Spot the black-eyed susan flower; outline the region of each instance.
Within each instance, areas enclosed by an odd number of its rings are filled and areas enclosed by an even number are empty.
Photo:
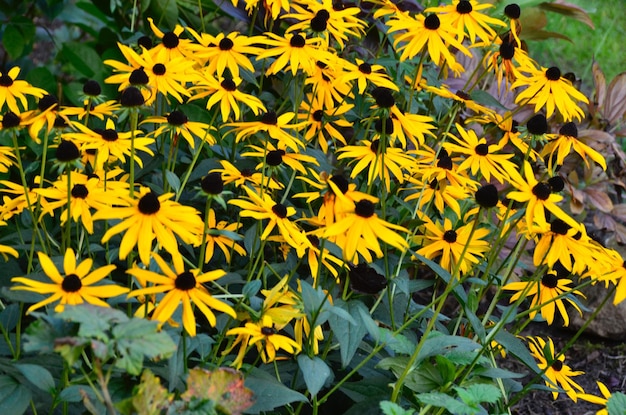
[[[205,239],[206,243],[205,254],[205,262],[208,262],[213,257],[216,245],[222,251],[226,259],[227,263],[231,263],[231,251],[243,256],[247,255],[245,249],[236,242],[242,238],[236,231],[243,225],[240,223],[229,223],[226,221],[221,221],[217,222],[214,209],[210,209],[207,216],[207,228],[205,231]]]
[[[540,370],[544,371],[544,375],[549,381],[545,382],[547,387],[552,390],[553,399],[556,399],[560,392],[553,389],[558,387],[562,388],[570,399],[576,402],[579,393],[584,393],[583,388],[570,378],[583,374],[585,372],[572,370],[569,366],[565,364],[565,357],[562,353],[557,359],[555,353],[554,344],[550,338],[546,341],[539,337],[528,337],[528,343],[531,355],[537,360],[537,364]]]
[[[255,157],[260,160],[259,164],[255,167],[259,171],[264,165],[271,167],[278,167],[284,165],[303,174],[307,173],[305,166],[305,164],[318,166],[319,164],[315,157],[300,153],[288,151],[287,147],[279,145],[275,146],[268,142],[265,148],[253,145],[246,146],[254,151],[247,151],[241,154],[242,157]]]
[[[49,135],[53,128],[57,128],[62,129],[70,125],[71,122],[67,116],[60,109],[58,100],[54,95],[45,94],[38,102],[37,109],[24,114],[25,119],[24,124],[29,126],[29,135],[34,141],[39,142],[39,134],[41,130],[46,129],[46,134]]]
[[[584,393],[578,394],[578,398],[595,404],[601,405],[604,407],[595,413],[597,415],[609,415],[607,407],[608,400],[611,398],[612,394],[605,384],[599,381],[596,381],[600,392],[602,394],[601,398],[600,396]]]
[[[457,62],[449,47],[453,47],[467,56],[471,56],[469,50],[455,38],[456,29],[451,26],[449,22],[441,20],[435,12],[426,15],[420,14],[414,17],[399,12],[386,22],[389,33],[400,32],[394,36],[394,45],[401,54],[400,61],[408,60],[427,50],[431,60],[437,66],[447,65],[456,75],[464,71],[463,66]]]
[[[232,32],[228,34],[219,33],[215,36],[204,33],[199,33],[188,27],[187,29],[197,41],[199,45],[192,46],[194,59],[204,63],[203,70],[206,75],[218,78],[222,78],[227,68],[232,78],[239,78],[241,68],[253,73],[255,69],[249,57],[258,55],[263,49],[252,45],[264,43],[265,39],[263,36],[249,36],[243,35],[238,32]]]
[[[347,103],[334,104],[330,107],[325,107],[323,102],[309,96],[310,103],[305,100],[301,104],[301,111],[298,115],[298,121],[303,122],[307,127],[303,138],[308,142],[316,140],[320,148],[324,153],[328,153],[329,143],[337,144],[337,141],[345,145],[346,141],[340,130],[342,128],[349,128],[353,124],[345,118],[345,114],[349,112],[355,105]]]
[[[382,149],[381,140],[362,140],[359,145],[354,145],[342,147],[338,151],[340,154],[336,157],[340,160],[345,159],[351,159],[355,163],[350,177],[354,178],[363,170],[368,169],[367,182],[369,185],[376,177],[385,184],[387,190],[389,191],[391,187],[391,179],[392,175],[399,183],[404,183],[404,175],[415,162],[414,158],[406,154],[401,148],[391,147],[389,144]]]
[[[426,136],[435,137],[432,131],[436,129],[434,125],[435,121],[430,115],[420,115],[403,111],[395,105],[390,108],[390,118],[392,122],[394,132],[391,136],[394,143],[396,139],[402,144],[402,148],[407,148],[407,142],[410,142],[414,148],[418,148],[424,144]]]
[[[462,41],[467,36],[471,43],[475,43],[477,37],[484,41],[490,41],[494,39],[496,34],[492,26],[507,27],[504,22],[480,12],[481,11],[493,7],[493,5],[487,3],[481,4],[474,0],[454,0],[452,4],[436,7],[426,9],[426,13],[431,12],[437,13],[440,19],[450,24],[457,31],[457,40]]]
[[[533,319],[538,311],[548,324],[552,324],[557,310],[564,320],[564,326],[569,326],[569,317],[564,304],[566,302],[571,305],[582,315],[581,309],[572,298],[564,297],[558,297],[565,293],[570,293],[567,295],[579,295],[584,297],[580,291],[574,289],[569,285],[573,283],[572,279],[560,278],[555,271],[550,271],[540,276],[540,279],[536,280],[513,282],[508,284],[503,287],[504,290],[517,291],[511,297],[510,301],[515,302],[523,295],[531,298],[529,318]]]
[[[112,118],[106,120],[105,129],[97,129],[93,130],[80,123],[71,123],[79,131],[65,133],[61,136],[77,143],[82,151],[87,152],[95,152],[92,167],[97,171],[102,170],[105,164],[117,161],[126,162],[126,157],[131,157],[131,140],[134,140],[134,159],[140,167],[143,165],[138,153],[143,152],[153,156],[154,152],[148,147],[154,143],[154,139],[149,137],[144,137],[142,131],[136,129],[134,133],[130,131],[122,132],[117,130],[116,125]]]
[[[357,251],[367,260],[371,262],[371,256],[366,251],[372,251],[379,257],[383,256],[379,240],[403,252],[409,247],[405,237],[400,234],[409,232],[406,228],[389,222],[379,217],[375,210],[375,204],[379,199],[370,196],[354,203],[352,208],[345,216],[323,230],[323,237],[328,238],[342,249],[344,260],[354,263],[358,263]]]
[[[239,142],[244,138],[260,132],[266,132],[272,138],[296,152],[300,151],[300,147],[305,147],[305,144],[293,134],[287,131],[292,130],[297,131],[305,126],[303,123],[291,124],[289,122],[295,118],[295,113],[289,112],[278,115],[273,111],[268,111],[261,115],[259,121],[253,121],[230,123],[224,125],[234,128],[228,131],[236,132],[236,141]]]
[[[6,255],[10,255],[18,259],[19,255],[19,254],[13,247],[1,244],[0,245],[0,253],[6,261],[8,257]],[[5,226],[7,222],[0,220],[0,226]],[[0,207],[0,217],[3,213]]]
[[[193,94],[190,100],[194,100],[209,97],[206,104],[206,109],[211,109],[219,103],[219,107],[223,123],[229,121],[231,112],[233,113],[235,122],[241,118],[240,104],[242,104],[249,108],[256,116],[262,111],[267,111],[262,101],[253,95],[242,92],[238,88],[242,81],[239,77],[227,78],[215,78],[211,75],[205,75],[200,77],[191,90]]]
[[[369,84],[371,84],[377,87],[384,87],[398,92],[398,87],[387,74],[384,67],[378,64],[371,64],[360,59],[355,59],[355,63],[346,62],[346,66],[342,74],[339,79],[344,82],[355,82],[358,90],[359,94],[363,94]]]
[[[179,253],[176,235],[185,243],[195,246],[199,244],[204,225],[197,210],[170,200],[174,195],[170,193],[158,195],[147,187],[142,187],[138,193],[138,198],[132,198],[127,195],[119,195],[125,205],[99,209],[93,216],[94,220],[106,219],[121,221],[112,226],[103,236],[102,242],[106,242],[113,236],[123,232],[119,250],[119,259],[125,259],[132,249],[137,246],[141,261],[145,264],[149,264],[153,241],[156,237],[158,245],[173,255]]]
[[[294,340],[284,335],[278,333],[270,316],[265,314],[261,320],[255,323],[251,322],[246,323],[243,327],[239,327],[231,329],[226,332],[226,336],[237,336],[238,338],[234,344],[241,343],[241,348],[246,351],[248,346],[256,345],[258,351],[264,363],[273,362],[276,358],[276,354],[278,350],[283,350],[290,354],[296,354],[300,352],[301,346]],[[233,362],[239,367],[242,362],[240,361]]]
[[[236,313],[230,305],[213,297],[204,284],[217,280],[226,274],[223,270],[204,272],[198,269],[186,269],[181,254],[172,254],[173,269],[157,254],[153,252],[152,256],[162,273],[159,273],[135,266],[127,270],[127,274],[135,276],[143,287],[132,291],[128,295],[132,297],[164,293],[154,310],[151,318],[162,323],[167,322],[182,303],[182,323],[185,330],[191,336],[196,336],[196,321],[193,310],[193,306],[197,307],[206,318],[210,325],[214,327],[216,323],[215,310],[236,318]]]
[[[484,57],[483,62],[487,70],[495,72],[496,76],[498,92],[500,90],[504,82],[504,86],[508,88],[520,75],[520,71],[526,71],[531,70],[537,66],[534,60],[528,56],[527,52],[522,49],[513,39],[501,39],[497,37],[494,43],[490,43],[490,48],[497,47],[497,49],[487,50]]]
[[[150,134],[158,138],[161,134],[170,133],[174,142],[180,135],[184,138],[192,149],[195,148],[195,137],[211,145],[216,144],[216,138],[211,134],[216,128],[202,122],[191,121],[183,111],[179,110],[174,110],[165,116],[159,116],[149,117],[142,121],[142,124],[149,123],[153,123],[160,126]]]
[[[335,55],[330,55],[326,61],[317,60],[313,73],[308,74],[304,82],[305,86],[313,91],[311,95],[317,100],[327,107],[332,107],[337,103],[341,103],[352,97],[351,85],[340,77],[342,59]]]
[[[439,180],[435,178],[429,181],[424,182],[413,177],[408,177],[407,181],[410,185],[404,189],[412,192],[403,199],[408,202],[413,200],[417,200],[417,208],[422,209],[430,203],[434,203],[435,209],[443,215],[447,206],[459,217],[461,217],[461,209],[459,201],[466,199],[469,194],[467,190],[457,185],[450,184],[447,179]]]
[[[488,182],[493,178],[502,183],[510,181],[512,177],[517,178],[519,175],[517,166],[510,160],[514,155],[510,154],[497,153],[503,148],[498,144],[488,144],[485,137],[478,138],[475,131],[471,129],[464,129],[458,122],[456,126],[459,136],[452,134],[447,135],[455,142],[444,142],[443,146],[451,156],[458,154],[464,159],[458,167],[459,171],[470,170],[473,176],[480,179],[482,176]]]
[[[44,197],[47,202],[42,204],[41,214],[54,216],[54,211],[62,207],[60,218],[62,226],[70,218],[75,222],[81,222],[89,234],[94,233],[93,225],[92,210],[98,210],[109,207],[114,203],[120,203],[119,194],[115,189],[105,189],[103,181],[96,175],[89,176],[76,172],[70,172],[69,181],[67,175],[60,176],[50,187],[35,189],[34,192]]]
[[[107,117],[112,117],[116,111],[120,109],[121,105],[113,100],[106,101],[96,104],[90,104],[88,103],[81,107],[65,106],[61,106],[61,114],[68,116],[76,116],[80,120],[86,119],[89,116],[93,116],[103,121]]]
[[[261,60],[276,57],[266,70],[265,75],[270,75],[279,73],[282,69],[290,70],[294,77],[299,69],[310,75],[314,73],[316,65],[318,61],[327,61],[329,53],[321,47],[322,39],[317,37],[309,38],[303,33],[287,34],[283,37],[277,35],[272,33],[266,33],[266,38],[262,43],[270,47],[257,55],[257,60]]]
[[[557,218],[548,223],[531,228],[533,233],[539,238],[535,246],[533,256],[533,261],[535,266],[545,264],[552,268],[558,261],[564,267],[571,272],[579,275],[583,273],[588,263],[594,259],[590,258],[590,252],[594,252],[590,245],[589,238],[586,233],[584,225],[573,227],[560,219]]]
[[[10,290],[25,290],[49,296],[28,308],[27,313],[52,303],[58,302],[54,310],[61,313],[66,305],[74,305],[86,303],[98,306],[109,307],[109,305],[101,299],[119,296],[128,292],[128,288],[110,284],[96,284],[104,279],[115,269],[115,265],[105,265],[92,271],[93,260],[88,258],[77,264],[77,259],[73,250],[69,248],[65,251],[63,263],[63,276],[59,271],[51,259],[44,252],[38,252],[39,262],[45,274],[52,282],[48,283],[25,277],[13,277],[12,282],[24,285],[14,285]]]
[[[560,166],[572,150],[580,156],[587,167],[590,168],[589,159],[595,162],[605,170],[607,169],[606,161],[602,154],[595,150],[578,139],[578,130],[576,126],[573,122],[568,122],[561,127],[558,134],[555,139],[550,140],[542,149],[541,154],[544,157],[549,157],[548,167],[551,171],[554,165]]]
[[[456,271],[460,274],[464,274],[470,271],[472,267],[480,262],[485,252],[489,250],[490,244],[485,239],[489,232],[487,228],[475,227],[474,222],[454,227],[451,220],[447,218],[442,222],[434,222],[425,216],[423,216],[425,230],[424,234],[415,237],[415,241],[423,246],[416,252],[429,259],[436,260],[438,257],[440,266],[450,272]]]
[[[327,43],[333,38],[342,50],[346,41],[350,38],[357,39],[361,37],[364,32],[365,22],[357,16],[361,13],[361,9],[357,7],[349,7],[345,6],[340,8],[331,0],[310,1],[303,1],[301,6],[298,2],[291,4],[292,12],[282,15],[281,18],[288,19],[293,19],[297,22],[290,25],[286,32],[298,32],[302,31],[316,34],[319,36],[324,36]]]
[[[412,150],[408,152],[415,155],[416,162],[408,172],[413,176],[425,182],[429,183],[435,179],[439,181],[447,180],[448,183],[469,190],[475,190],[479,183],[467,176],[466,172],[458,169],[459,157],[452,158],[446,150],[442,148],[438,152],[428,146],[424,145],[417,150]]]
[[[176,25],[173,31],[163,32],[158,28],[151,17],[147,18],[154,35],[161,41],[152,47],[146,47],[146,49],[150,49],[153,55],[158,56],[159,60],[169,61],[176,58],[185,57],[193,57],[193,51],[191,47],[193,43],[191,40],[183,38],[182,35],[185,29],[180,25]]]
[[[511,86],[513,89],[525,86],[527,87],[518,94],[515,100],[516,103],[524,105],[534,105],[535,112],[539,112],[540,109],[545,108],[547,117],[550,117],[555,111],[559,112],[565,121],[571,121],[574,117],[580,121],[584,114],[583,110],[578,106],[577,102],[588,103],[588,99],[572,85],[570,81],[563,77],[559,68],[555,67],[546,68],[542,67],[538,69],[525,68],[524,71],[529,76],[521,75]]]
[[[12,113],[19,114],[28,109],[27,95],[40,98],[46,94],[46,90],[32,86],[26,81],[17,79],[21,70],[17,65],[5,73],[0,72],[0,109],[4,109],[5,104]],[[18,100],[22,107],[18,106]]]
[[[260,195],[255,191],[247,187],[243,187],[249,200],[238,199],[230,200],[229,203],[239,207],[242,209],[239,214],[242,217],[250,217],[259,220],[269,219],[269,221],[260,237],[261,241],[267,239],[270,235],[274,228],[278,228],[279,233],[290,246],[297,248],[301,246],[306,239],[296,223],[288,219],[296,213],[296,208],[275,202],[268,194],[264,193]]]
[[[0,218],[7,220],[13,216],[18,215],[25,209],[33,209],[38,204],[44,208],[47,202],[35,191],[37,185],[25,189],[23,185],[7,180],[1,180],[0,183],[3,187],[0,192],[5,194],[14,195],[14,197],[7,196],[3,196],[2,200],[3,204],[0,208]],[[39,182],[39,177],[36,177],[35,182]]]
[[[506,198],[523,203],[527,203],[525,215],[528,227],[535,223],[543,226],[546,222],[546,210],[547,210],[566,223],[573,227],[579,227],[578,223],[566,213],[556,204],[564,198],[562,196],[552,192],[552,189],[548,183],[536,179],[530,163],[525,162],[523,170],[524,176],[524,180],[516,180],[512,181],[513,186],[518,189],[508,193]]]
[[[261,172],[257,172],[251,169],[245,168],[241,170],[227,160],[221,160],[218,162],[222,165],[222,169],[214,169],[210,172],[219,172],[225,185],[232,183],[239,187],[249,184],[258,189],[262,187],[272,190],[276,190],[282,188],[282,184],[279,183],[271,177],[265,177]]]

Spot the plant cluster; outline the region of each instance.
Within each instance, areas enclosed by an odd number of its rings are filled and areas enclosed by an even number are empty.
[[[585,286],[603,284],[608,295],[588,321],[611,299],[616,304],[626,299],[626,264],[620,253],[592,237],[580,194],[599,194],[582,187],[598,178],[610,183],[623,156],[615,140],[624,120],[624,105],[613,102],[620,88],[604,86],[589,100],[560,68],[536,63],[524,47],[520,5],[493,6],[473,0],[454,0],[439,6],[376,0],[353,3],[326,0],[250,1],[221,5],[228,30],[212,34],[205,24],[165,26],[147,16],[145,30],[117,44],[116,56],[106,56],[104,82],[84,78],[78,105],[66,105],[53,92],[25,80],[18,65],[0,72],[1,252],[7,261],[0,317],[3,338],[0,404],[10,412],[109,413],[386,413],[504,414],[532,389],[598,404],[600,413],[620,411],[626,397],[599,384],[601,395],[582,389],[565,355],[549,338],[520,335],[531,320],[568,325],[571,313],[583,312]],[[532,375],[527,377],[500,367],[508,359],[520,361]],[[106,95],[107,84],[117,90],[117,96]],[[131,27],[139,20],[134,6]]]

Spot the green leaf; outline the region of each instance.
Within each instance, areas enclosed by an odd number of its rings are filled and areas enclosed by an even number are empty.
[[[289,388],[276,380],[275,378],[259,369],[253,369],[245,380],[245,386],[249,388],[253,391],[256,400],[253,406],[245,412],[252,414],[257,414],[263,411],[269,411],[275,408],[294,402],[308,402],[306,396]]]
[[[26,45],[25,44],[24,38],[20,30],[14,24],[10,24],[5,27],[4,33],[2,39],[2,43],[6,51],[13,60],[14,60],[20,57],[24,51]]]
[[[9,332],[13,330],[16,326],[20,315],[19,305],[14,303],[7,306],[0,314],[0,324],[4,329],[5,331]]]
[[[383,411],[384,415],[410,415],[414,414],[414,410],[406,410],[397,404],[389,401],[381,401],[380,404],[380,409]]]
[[[620,392],[612,393],[607,402],[607,407],[609,415],[622,415],[626,414],[626,395]]]
[[[424,404],[444,408],[454,415],[471,415],[477,413],[476,409],[443,393],[437,392],[431,392],[417,395],[417,399]]]
[[[28,407],[32,396],[28,388],[20,384],[12,377],[5,375],[0,375],[0,414],[22,415]]]
[[[541,372],[536,362],[523,342],[515,336],[502,329],[501,329],[495,334],[494,338],[506,351],[516,357],[536,373],[540,373]]]
[[[326,382],[331,376],[332,372],[326,363],[317,356],[311,358],[301,353],[297,358],[298,364],[303,376],[309,392],[313,397],[319,392]]]
[[[449,360],[443,356],[439,355],[435,357],[436,362],[436,366],[439,371],[444,382],[450,382],[454,381],[456,370],[455,365]]]
[[[164,32],[175,29],[174,28],[178,22],[178,11],[177,2],[173,0],[152,0],[149,9],[150,11],[149,16],[153,16],[155,24]]]
[[[85,304],[76,306],[67,306],[63,312],[57,315],[62,319],[80,324],[78,334],[78,336],[86,338],[95,338],[106,342],[109,338],[109,331],[112,324],[122,322],[128,321],[128,317],[122,312],[113,308],[103,307],[99,307]]]
[[[469,94],[472,100],[481,105],[492,107],[500,109],[504,111],[510,110],[505,107],[494,97],[486,91],[476,89]]]
[[[386,343],[388,347],[396,353],[407,355],[411,355],[415,349],[416,343],[408,338],[404,335],[399,333],[395,334],[390,330],[383,327],[379,327],[379,337],[380,341]]]
[[[367,332],[364,324],[361,324],[361,320],[358,309],[360,302],[356,301],[345,303],[337,301],[334,307],[347,311],[352,318],[353,322],[334,314],[329,317],[328,321],[338,340],[340,347],[340,351],[342,366],[345,367],[350,363],[360,344]]]
[[[51,374],[48,370],[41,366],[32,364],[15,364],[14,367],[19,370],[22,375],[30,382],[38,388],[46,392],[50,392],[55,389],[55,385],[54,380]]]
[[[444,354],[448,351],[454,350],[459,352],[466,351],[471,351],[482,348],[479,344],[465,337],[448,335],[432,332],[424,342],[416,360],[416,364],[429,357]]]
[[[466,388],[467,393],[471,396],[474,402],[481,403],[481,402],[494,403],[498,401],[501,396],[501,392],[499,388],[494,385],[488,384],[476,383],[478,384],[473,384]]]
[[[168,183],[175,192],[179,192],[181,184],[179,177],[173,172],[167,169],[166,174],[166,179]]]
[[[61,52],[62,57],[68,61],[74,68],[84,76],[90,78],[94,78],[98,74],[103,71],[104,67],[99,55],[94,49],[82,43],[76,42],[68,42],[63,45]]]

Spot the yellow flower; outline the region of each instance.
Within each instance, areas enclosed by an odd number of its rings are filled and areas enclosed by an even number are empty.
[[[13,277],[12,282],[24,284],[11,287],[11,290],[22,290],[34,292],[45,295],[53,294],[28,308],[27,313],[54,302],[60,302],[54,309],[58,312],[62,312],[65,305],[73,305],[87,303],[104,307],[110,306],[101,299],[119,296],[128,292],[127,288],[114,285],[94,285],[106,277],[115,269],[115,265],[107,265],[91,271],[93,260],[88,258],[76,265],[76,256],[72,249],[68,248],[64,254],[63,269],[64,275],[62,275],[48,256],[42,252],[38,252],[38,257],[43,271],[53,283],[46,283],[24,277]]]
[[[436,12],[442,21],[445,21],[457,30],[457,40],[462,41],[467,36],[472,44],[475,43],[477,37],[484,41],[491,41],[496,37],[496,33],[491,26],[496,26],[507,27],[503,21],[488,16],[478,11],[493,7],[493,4],[480,4],[474,0],[454,0],[452,4],[443,6],[427,8],[425,12]]]
[[[46,90],[31,86],[28,82],[21,80],[16,80],[20,72],[20,67],[14,67],[5,73],[0,72],[0,109],[3,109],[4,105],[6,104],[10,111],[16,114],[20,114],[22,111],[26,111],[28,108],[27,96],[31,96],[41,98],[46,94]],[[18,105],[18,99],[21,104],[21,109]]]
[[[595,404],[602,405],[604,408],[596,412],[596,415],[609,415],[607,404],[608,400],[612,395],[608,388],[600,381],[596,381],[599,389],[603,397],[589,394],[578,394],[578,398]]]
[[[246,146],[256,151],[242,152],[241,157],[256,157],[262,160],[255,168],[258,170],[265,164],[271,167],[278,167],[285,165],[303,174],[307,174],[307,171],[302,163],[312,164],[318,166],[319,164],[315,158],[315,157],[295,152],[288,152],[286,147],[280,145],[277,147],[268,142],[265,148],[253,145]]]
[[[296,116],[293,112],[287,112],[279,116],[273,111],[268,111],[261,116],[260,120],[256,121],[228,123],[224,126],[233,127],[230,131],[236,132],[236,141],[238,142],[245,138],[262,131],[266,132],[272,138],[283,144],[298,153],[300,147],[305,147],[305,144],[293,134],[286,130],[298,130],[305,126],[303,123],[293,124],[288,123]]]
[[[162,60],[168,62],[173,59],[184,57],[193,57],[192,42],[191,40],[182,38],[181,35],[184,31],[184,28],[180,25],[176,25],[173,31],[163,32],[155,25],[152,18],[148,17],[147,19],[154,34],[162,42],[151,48],[150,53]]]
[[[294,77],[299,70],[303,70],[307,74],[311,75],[315,72],[316,63],[320,61],[324,62],[329,60],[329,53],[321,48],[321,38],[311,38],[307,39],[305,34],[286,34],[284,38],[272,33],[267,33],[266,38],[262,43],[270,47],[257,55],[257,60],[266,59],[272,57],[277,57],[267,69],[265,73],[266,76],[279,73],[283,68],[290,69]]]
[[[162,274],[135,266],[126,272],[134,276],[144,285],[150,283],[155,284],[129,292],[128,297],[165,293],[158,303],[152,315],[152,319],[157,320],[163,323],[169,320],[181,303],[183,308],[182,315],[183,328],[192,336],[196,336],[196,324],[192,304],[196,306],[207,319],[210,325],[214,327],[216,323],[216,317],[212,310],[217,310],[236,319],[236,314],[232,307],[210,295],[207,289],[203,284],[219,279],[226,274],[222,269],[203,273],[200,269],[186,269],[181,254],[172,254],[172,262],[174,266],[174,270],[156,253],[151,254],[160,269]]]
[[[219,80],[210,75],[204,75],[200,79],[191,90],[194,94],[190,100],[194,100],[209,97],[205,108],[210,109],[219,103],[221,113],[222,121],[228,122],[231,111],[234,115],[234,120],[239,120],[241,117],[240,103],[249,107],[256,116],[262,111],[266,111],[265,107],[261,101],[253,95],[242,92],[237,88],[241,83],[241,79],[236,77],[232,78],[224,78]]]
[[[589,103],[588,99],[572,85],[570,81],[561,76],[561,70],[557,67],[546,68],[542,67],[539,69],[524,68],[523,71],[529,74],[529,76],[521,76],[510,86],[514,89],[523,86],[528,87],[519,93],[515,100],[516,103],[524,105],[529,104],[534,106],[534,111],[538,113],[540,109],[545,108],[546,112],[546,117],[550,117],[554,113],[555,109],[561,114],[565,121],[571,121],[574,117],[580,121],[584,116],[584,112],[577,104],[577,102]]]
[[[206,239],[205,263],[210,261],[214,254],[216,244],[224,254],[227,263],[231,263],[231,251],[234,251],[240,255],[245,257],[246,253],[244,248],[235,242],[234,237],[241,237],[235,232],[243,225],[240,223],[233,223],[229,224],[225,221],[216,222],[215,211],[210,208],[208,216],[207,228],[205,237]]]
[[[255,172],[250,169],[245,169],[240,170],[227,160],[221,160],[219,161],[223,168],[221,169],[214,169],[210,172],[219,172],[225,185],[233,183],[238,187],[244,186],[248,184],[252,185],[257,190],[263,186],[264,187],[271,190],[276,190],[282,188],[283,186],[272,178],[263,176],[260,172]]]
[[[378,87],[384,87],[395,91],[399,90],[398,86],[394,83],[386,73],[384,67],[378,64],[371,64],[360,59],[355,59],[356,64],[346,62],[347,65],[343,74],[339,78],[340,81],[345,82],[351,82],[356,81],[356,83],[359,94],[363,94],[370,83]]]
[[[607,169],[606,161],[603,155],[578,139],[578,130],[576,126],[573,122],[568,122],[561,127],[558,134],[555,139],[549,141],[542,149],[541,154],[544,158],[549,155],[548,169],[552,170],[554,165],[561,166],[566,158],[570,153],[572,149],[581,157],[587,168],[590,168],[589,159],[595,162],[605,170]]]
[[[574,371],[568,366],[564,364],[565,357],[562,353],[556,360],[554,346],[552,340],[548,338],[547,342],[539,337],[528,337],[530,352],[537,360],[537,364],[540,370],[545,371],[544,375],[547,379],[545,382],[547,387],[553,390],[558,387],[564,390],[567,395],[576,403],[579,393],[584,393],[584,389],[570,378],[583,374],[585,372],[579,371]],[[558,391],[552,391],[553,398],[556,399],[559,393]]]
[[[566,297],[556,298],[564,293],[582,295],[581,291],[575,290],[568,285],[572,283],[571,279],[560,278],[554,270],[546,273],[542,276],[540,281],[523,281],[510,283],[502,288],[506,290],[518,291],[511,297],[510,302],[515,302],[523,295],[531,298],[529,318],[533,319],[539,310],[542,316],[550,326],[553,323],[556,309],[558,310],[564,321],[564,326],[569,326],[569,318],[563,302],[566,301],[571,305],[582,315],[582,312],[578,306],[572,299]]]
[[[97,211],[93,216],[94,220],[105,219],[121,221],[109,229],[101,239],[104,244],[114,235],[124,232],[119,249],[119,258],[124,260],[136,244],[138,248],[139,256],[143,264],[149,264],[152,247],[152,241],[156,238],[159,245],[173,255],[178,253],[178,243],[176,235],[180,237],[184,243],[196,246],[200,243],[200,238],[204,225],[197,210],[170,200],[173,194],[167,193],[159,196],[146,187],[139,190],[139,199],[131,198],[127,195],[120,195],[126,206],[103,208]]]
[[[195,143],[194,136],[211,145],[215,144],[216,140],[211,133],[215,128],[205,123],[193,121],[190,121],[186,115],[181,110],[173,110],[166,117],[158,116],[150,117],[141,122],[143,124],[148,123],[161,124],[156,130],[151,133],[154,137],[158,137],[163,133],[168,132],[173,135],[174,139],[181,135],[184,138],[192,149],[195,148]]]
[[[321,101],[308,95],[310,103],[303,99],[301,105],[301,111],[298,115],[298,120],[306,124],[308,128],[304,134],[304,138],[308,143],[315,139],[319,145],[320,149],[327,155],[330,141],[336,146],[337,141],[345,145],[346,143],[342,133],[335,127],[344,128],[348,128],[353,124],[345,119],[345,114],[353,108],[354,104],[342,103],[336,106],[334,104],[330,107],[325,107]]]

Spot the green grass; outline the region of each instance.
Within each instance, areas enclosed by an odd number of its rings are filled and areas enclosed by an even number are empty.
[[[620,73],[626,71],[626,55],[623,51],[623,40],[626,36],[626,13],[624,13],[624,0],[568,0],[569,3],[574,4],[586,10],[595,25],[595,30],[577,20],[554,13],[547,13],[548,23],[546,30],[560,33],[569,37],[573,42],[560,39],[553,39],[529,42],[530,54],[543,66],[558,66],[565,72],[573,72],[583,80],[583,88],[593,88],[591,68],[593,58],[598,62],[608,81]]]

